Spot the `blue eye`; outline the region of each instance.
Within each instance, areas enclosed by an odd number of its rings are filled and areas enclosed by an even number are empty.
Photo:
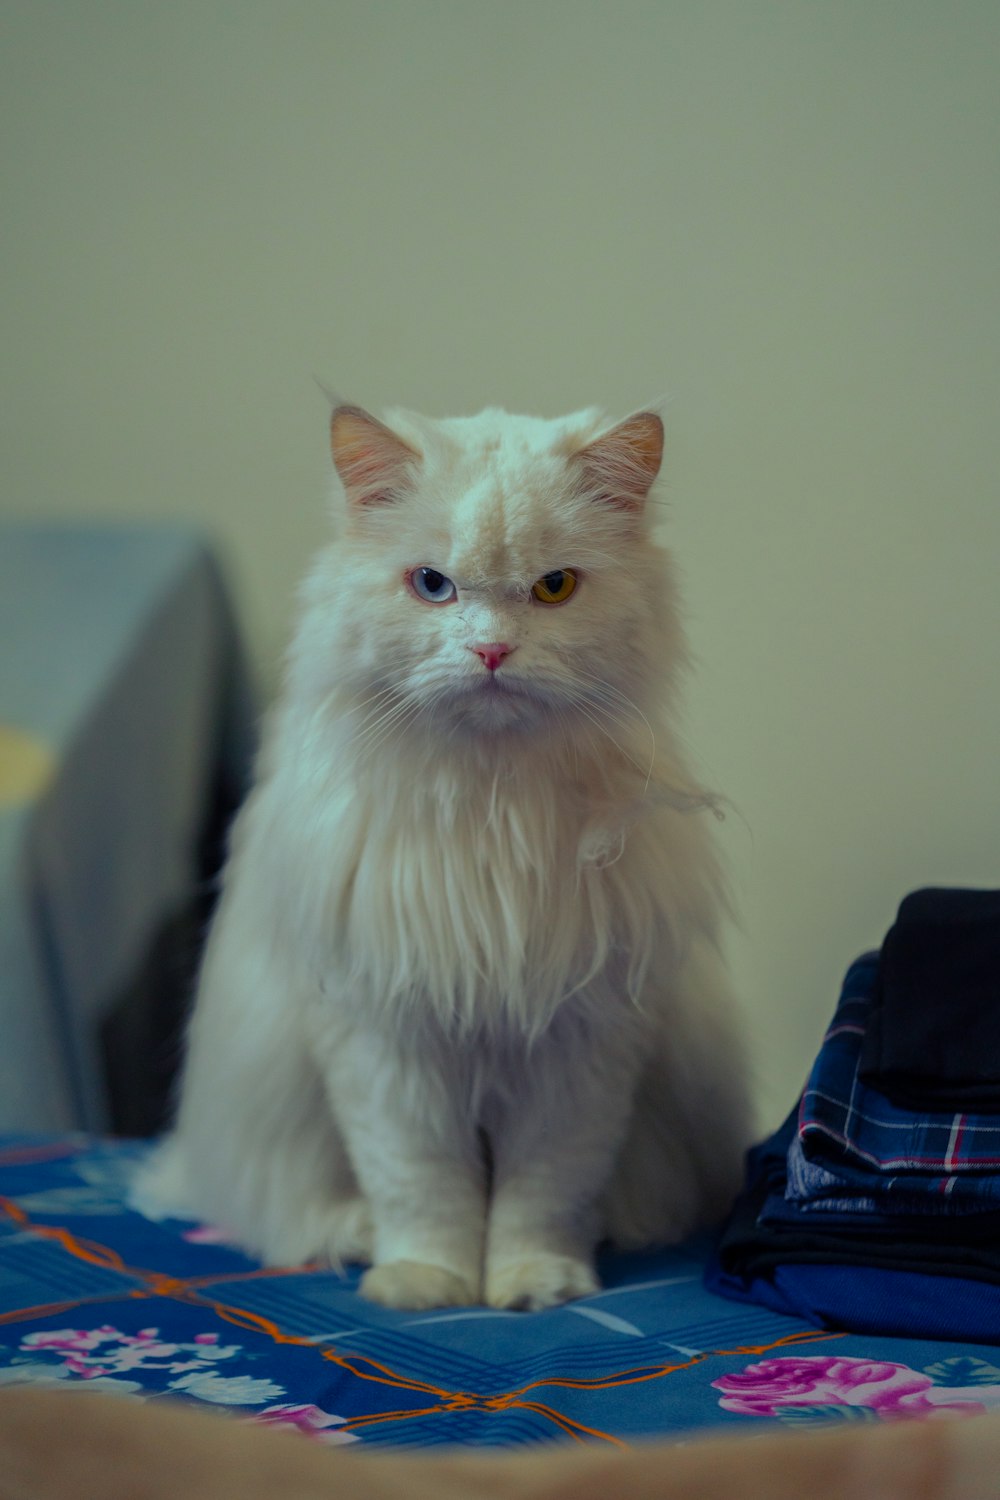
[[[456,598],[457,593],[454,582],[436,570],[428,567],[418,567],[410,575],[410,583],[415,593],[426,602],[434,604],[446,604]]]

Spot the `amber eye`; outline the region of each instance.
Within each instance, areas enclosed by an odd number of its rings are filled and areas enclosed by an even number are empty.
[[[578,580],[577,575],[572,569],[552,571],[536,581],[532,587],[532,594],[537,601],[546,604],[560,604],[566,601],[576,589]]]

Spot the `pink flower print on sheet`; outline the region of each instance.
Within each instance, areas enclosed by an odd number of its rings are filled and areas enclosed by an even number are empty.
[[[723,1393],[719,1404],[724,1410],[745,1415],[780,1417],[794,1409],[799,1415],[807,1408],[864,1408],[881,1420],[918,1416],[982,1414],[987,1408],[980,1400],[953,1399],[961,1393],[937,1386],[930,1376],[900,1364],[870,1360],[824,1356],[775,1357],[749,1366],[742,1372],[721,1377],[711,1384]]]
[[[326,1412],[312,1404],[283,1404],[269,1407],[247,1419],[255,1424],[267,1425],[280,1430],[295,1431],[303,1435],[327,1444],[343,1444],[359,1441],[353,1433],[339,1430],[344,1418]]]
[[[200,1224],[190,1229],[182,1232],[182,1238],[187,1242],[198,1245],[205,1245],[222,1246],[228,1248],[238,1248],[238,1238],[221,1226],[209,1224]]]
[[[0,1370],[0,1385],[34,1383],[72,1385],[87,1381],[88,1388],[145,1398],[173,1393],[224,1408],[263,1406],[263,1410],[239,1415],[241,1420],[292,1430],[326,1444],[343,1444],[358,1441],[354,1434],[342,1430],[343,1418],[310,1404],[273,1404],[286,1393],[284,1386],[266,1378],[217,1373],[220,1361],[232,1361],[238,1368],[242,1346],[220,1344],[218,1333],[198,1333],[190,1343],[161,1341],[158,1328],[148,1328],[130,1336],[108,1324],[92,1329],[44,1330],[24,1336],[19,1346],[20,1360]],[[170,1376],[163,1389],[145,1389],[140,1381],[124,1378],[124,1372],[139,1374],[154,1372]]]

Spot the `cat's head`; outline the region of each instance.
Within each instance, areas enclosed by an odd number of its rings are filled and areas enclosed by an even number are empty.
[[[643,411],[610,428],[592,409],[553,422],[488,410],[474,417],[436,421],[397,411],[379,421],[357,407],[340,405],[332,415],[333,460],[342,485],[345,520],[337,545],[322,557],[309,585],[309,607],[297,653],[365,708],[372,740],[437,729],[449,739],[550,731],[575,737],[603,737],[645,710],[682,655],[667,555],[651,538],[645,509],[662,457],[663,428],[659,416]],[[313,653],[326,652],[322,668]]]

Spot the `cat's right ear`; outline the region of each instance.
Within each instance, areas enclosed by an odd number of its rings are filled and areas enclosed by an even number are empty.
[[[359,407],[351,405],[337,405],[331,416],[331,444],[333,460],[351,505],[364,507],[389,503],[398,498],[410,479],[420,456],[390,429]]]

